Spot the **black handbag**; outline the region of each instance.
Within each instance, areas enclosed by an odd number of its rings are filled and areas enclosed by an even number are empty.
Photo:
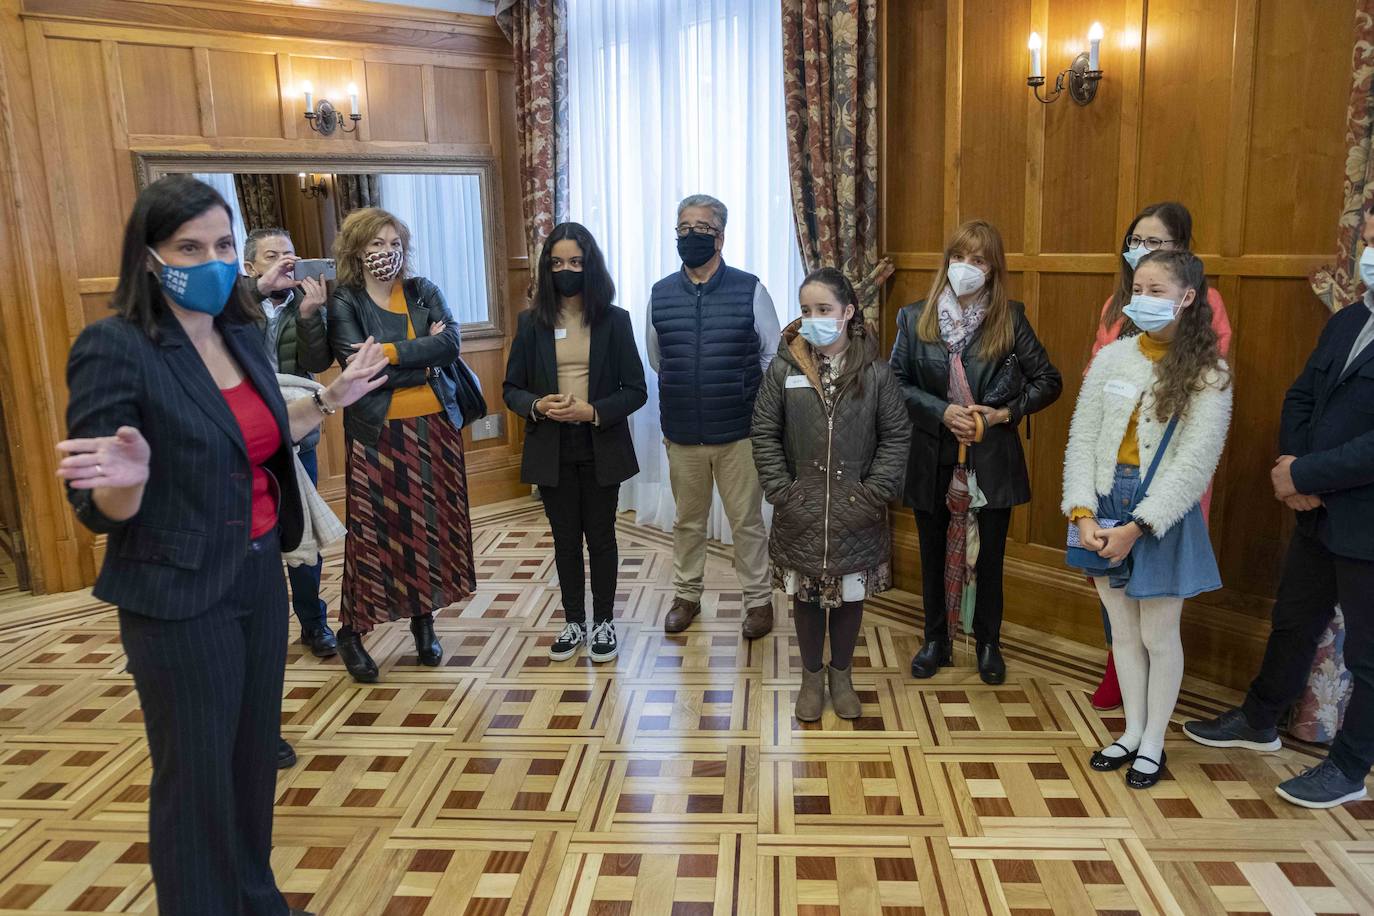
[[[437,370],[447,378],[454,388],[456,403],[460,410],[462,418],[462,427],[466,427],[487,416],[487,407],[479,380],[473,371],[465,363],[460,356],[453,363]],[[417,284],[412,281],[407,281],[411,286],[412,294],[423,303],[424,299]]]
[[[1005,407],[1021,396],[1025,387],[1025,377],[1016,354],[1013,352],[1008,354],[996,371],[983,394],[981,404],[992,407]]]

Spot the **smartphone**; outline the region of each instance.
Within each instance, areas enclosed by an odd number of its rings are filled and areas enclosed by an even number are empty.
[[[323,281],[331,281],[336,278],[335,263],[334,259],[299,259],[294,266],[294,279],[299,282],[307,278],[312,278]]]

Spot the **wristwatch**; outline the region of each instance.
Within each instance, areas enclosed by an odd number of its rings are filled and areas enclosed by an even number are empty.
[[[318,410],[325,416],[332,416],[337,412],[337,408],[327,406],[322,398],[323,389],[317,389],[312,392],[313,400]]]

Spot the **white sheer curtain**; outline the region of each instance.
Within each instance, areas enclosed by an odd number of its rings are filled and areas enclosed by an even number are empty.
[[[793,225],[787,164],[780,3],[755,0],[714,0],[686,3],[675,0],[569,0],[570,164],[570,218],[587,225],[603,247],[618,290],[618,303],[631,312],[642,355],[648,298],[653,282],[680,268],[673,230],[678,202],[691,193],[710,193],[729,207],[724,256],[727,263],[758,275],[771,293],[783,324],[797,314],[796,295],[803,273]],[[660,427],[657,380],[645,359],[650,400],[630,421],[641,473],[621,488],[621,509],[634,509],[640,522],[671,531],[675,515]],[[707,532],[729,543],[729,527],[717,496]]]
[[[403,221],[411,230],[413,251],[412,272],[434,283],[444,295],[451,313],[461,323],[488,321],[487,263],[485,254],[480,179],[474,174],[383,174],[378,175],[378,193],[382,207]]]
[[[241,272],[245,241],[247,233],[241,215],[233,173],[193,173],[193,177],[213,187],[229,205],[231,212],[231,227],[239,256]]]

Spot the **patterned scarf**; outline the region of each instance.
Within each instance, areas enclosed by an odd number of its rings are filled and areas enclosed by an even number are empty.
[[[963,361],[962,354],[983,323],[987,310],[988,298],[985,293],[968,309],[963,309],[952,291],[947,285],[942,292],[938,303],[940,332],[949,354],[950,367],[947,397],[951,402],[964,406],[971,406],[974,402]]]

